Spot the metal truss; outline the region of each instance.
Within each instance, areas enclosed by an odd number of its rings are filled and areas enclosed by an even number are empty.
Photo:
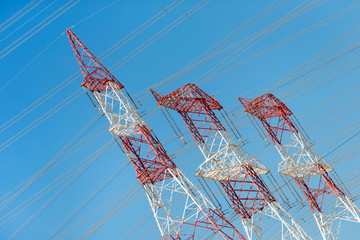
[[[293,219],[280,205],[276,200],[260,176],[269,172],[266,166],[253,157],[234,142],[213,111],[222,109],[222,107],[214,97],[208,95],[194,84],[187,84],[167,95],[163,96],[156,92],[151,90],[156,100],[158,105],[175,110],[180,114],[187,126],[205,158],[205,161],[200,165],[196,171],[196,176],[209,179],[220,182],[223,189],[232,204],[235,211],[239,216],[249,239],[262,239],[262,223],[254,223],[255,213],[260,212],[268,216],[281,222],[283,227],[282,239],[310,239],[297,223]]]
[[[110,131],[119,139],[126,151],[135,169],[136,176],[141,183],[145,191],[161,234],[163,239],[171,240],[190,239],[239,239],[246,240],[226,218],[181,172],[167,154],[160,142],[139,115],[122,92],[123,86],[99,61],[70,30],[66,31],[84,76],[82,85],[94,98],[98,106],[98,110],[106,115],[110,123]]]
[[[360,212],[353,202],[337,184],[333,180],[330,173],[333,169],[323,158],[312,150],[306,134],[287,106],[273,95],[268,93],[261,96],[253,100],[242,98],[238,98],[244,107],[244,111],[250,114],[251,118],[258,118],[260,122],[281,156],[282,160],[279,164],[279,172],[294,178],[306,198],[311,209],[323,239],[326,240],[330,239],[333,240],[337,239],[341,220],[360,222]]]

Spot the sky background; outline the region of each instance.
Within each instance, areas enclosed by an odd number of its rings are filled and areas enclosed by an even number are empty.
[[[360,169],[358,146],[359,140],[359,76],[358,43],[360,35],[358,31],[360,11],[359,2],[351,0],[307,1],[269,1],[263,0],[243,1],[229,0],[223,1],[213,0],[120,67],[114,68],[118,61],[201,2],[186,0],[126,44],[101,61],[125,87],[135,100],[141,104],[140,111],[178,166],[190,180],[197,184],[194,171],[204,160],[181,119],[175,113],[171,113],[185,137],[185,145],[177,138],[147,90],[176,73],[230,33],[242,26],[249,27],[225,46],[230,46],[273,24],[303,2],[317,2],[318,6],[289,21],[254,44],[232,62],[225,66],[224,70],[269,48],[273,51],[242,66],[230,73],[199,85],[204,91],[215,96],[232,118],[244,140],[249,142],[243,147],[267,166],[280,183],[285,182],[277,172],[280,157],[272,145],[266,145],[242,112],[237,96],[253,98],[272,88],[274,94],[284,101],[294,113],[314,143],[313,148],[334,166],[354,199],[358,199],[360,189],[358,184]],[[117,1],[81,0],[59,1],[41,0],[30,2],[38,5],[11,25],[0,24],[0,102],[2,111],[0,117],[0,195],[3,196],[25,182],[52,159],[60,154],[85,127],[100,116],[85,94],[80,95],[64,106],[63,101],[80,90],[81,77],[76,78],[25,116],[23,111],[60,84],[80,71],[65,32],[69,27],[93,53],[98,57],[138,27],[163,10],[171,1],[121,0]],[[120,173],[76,216],[61,230],[66,230],[85,217],[90,220],[74,230],[66,239],[78,239],[113,208],[119,210],[92,235],[90,239],[161,239],[147,200],[135,177],[133,168],[116,144],[90,165],[88,157],[113,139],[107,131],[108,123],[104,116],[76,141],[75,147],[59,158],[52,170],[37,181],[0,216],[0,239],[7,239],[22,227],[26,226],[16,239],[45,239],[60,224],[110,176],[119,169]],[[165,95],[187,83],[200,83],[210,70],[239,48],[235,48],[229,53],[192,71],[163,88],[154,88]],[[52,187],[44,196],[34,195],[59,177],[66,182],[73,178],[62,177],[64,173],[74,171],[79,164],[89,164],[89,168],[79,177],[74,177],[74,182],[27,226],[27,222],[48,201],[65,186],[64,182]],[[314,239],[321,239],[307,205],[302,207],[294,200],[288,210],[304,227]],[[310,63],[311,72],[275,90],[272,87],[322,51],[321,57]],[[4,23],[31,1],[1,1],[0,23]],[[276,49],[272,46],[348,8],[348,12]],[[356,239],[360,232],[358,224],[343,221],[338,239]],[[280,3],[277,8],[251,26],[246,22],[271,3]],[[86,216],[112,199],[116,201],[93,218]],[[353,49],[335,60],[332,56],[349,47]],[[59,104],[62,108],[51,116],[45,115]],[[58,17],[53,18],[67,7],[71,7]],[[47,118],[37,125],[36,121],[43,117]],[[330,61],[330,65],[320,66],[325,61]],[[23,117],[16,121],[12,118],[18,115]],[[239,220],[234,220],[240,230]],[[25,206],[24,212],[16,212]],[[338,44],[330,45],[339,39]],[[7,199],[1,198],[2,203]]]

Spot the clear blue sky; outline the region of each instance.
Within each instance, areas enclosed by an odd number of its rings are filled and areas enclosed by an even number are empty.
[[[0,82],[1,126],[79,70],[76,60],[64,31],[76,24],[72,30],[97,57],[167,6],[172,1],[121,0],[83,21],[87,17],[115,1],[81,0],[38,32],[41,22],[65,5],[76,1],[55,1],[45,0],[32,10],[6,29],[0,30]],[[243,1],[229,0],[225,1],[213,0],[197,12],[128,62],[112,72],[136,100],[142,103],[140,111],[146,113],[145,118],[163,143],[167,143],[174,134],[159,110],[152,112],[156,103],[151,97],[147,102],[137,94],[175,73],[267,6],[270,1],[263,0]],[[277,172],[277,164],[281,159],[272,146],[265,147],[269,154],[260,154],[265,145],[251,124],[244,124],[245,118],[236,96],[256,97],[310,59],[359,24],[360,9],[356,8],[311,32],[236,70],[200,87],[209,93],[213,93],[226,110],[237,117],[234,121],[243,137],[250,142],[244,148],[269,167],[276,178],[281,178]],[[287,103],[315,143],[314,149],[324,155],[358,131],[359,112],[358,87],[359,72],[357,68],[359,50],[354,50],[334,63],[339,68],[320,69],[273,92]],[[3,150],[3,144],[52,109],[59,103],[78,90],[82,79],[78,78],[58,93],[2,132],[0,136],[0,196],[4,195],[33,175],[66,145],[86,125],[98,114],[84,93]],[[128,159],[115,146],[102,156],[51,205],[20,234],[17,239],[44,239],[109,176]],[[130,239],[159,239],[159,233],[142,189],[93,235],[92,239],[121,239],[128,235]],[[285,24],[259,42],[232,63],[238,63],[315,24],[358,2],[354,0],[329,0],[312,10]],[[9,210],[10,211],[111,140],[111,134],[104,132],[91,143],[80,149],[26,191]],[[359,152],[354,151],[343,159],[342,151],[357,147],[359,134],[325,158],[333,164],[355,197],[360,193],[356,182],[359,178]],[[103,64],[110,68],[123,57],[189,10],[199,1],[186,1],[124,46],[103,60]],[[72,225],[118,194],[137,183],[132,166],[127,166],[67,227]],[[229,44],[239,41],[272,24],[296,7],[300,1],[285,1],[282,5],[239,36]],[[0,239],[6,239],[18,229],[51,195],[47,195],[14,218],[0,226]],[[192,171],[204,160],[196,147],[185,154],[175,158],[175,162],[193,182],[198,183]],[[222,60],[219,59],[188,74],[160,92],[167,93],[189,82],[193,82]],[[0,11],[0,23],[4,22],[31,1],[2,1]],[[359,41],[360,34],[356,31],[311,66],[324,61],[333,55]],[[360,232],[358,224],[343,222],[339,239],[357,239]],[[184,147],[178,139],[165,145],[169,155],[196,144],[187,134],[188,143]],[[95,131],[107,131],[107,121],[102,117],[82,139],[89,139]],[[308,213],[306,229],[316,229],[308,208],[295,206],[288,211],[295,216],[299,210]],[[75,238],[104,216],[104,212],[76,230],[67,239]],[[31,33],[35,34],[6,55],[7,51]],[[180,118],[173,114],[183,133],[188,133]],[[306,82],[324,71],[328,74],[305,85]],[[329,104],[323,105],[342,92],[344,96]],[[304,83],[288,96],[284,96],[292,87]],[[335,138],[330,136],[339,131],[345,134]],[[322,106],[308,114],[304,114],[317,106]],[[309,87],[318,86],[318,88],[308,92]],[[39,57],[34,58],[49,46]],[[54,194],[59,186],[49,194]]]

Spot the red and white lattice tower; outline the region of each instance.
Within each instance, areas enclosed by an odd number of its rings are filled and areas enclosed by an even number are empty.
[[[264,165],[245,151],[234,142],[213,111],[222,109],[222,107],[214,97],[208,95],[194,84],[187,84],[182,87],[167,95],[163,96],[151,90],[159,105],[177,111],[182,117],[196,142],[205,158],[205,161],[200,165],[196,171],[196,176],[217,181],[219,182],[240,218],[247,234],[248,238],[252,239],[257,237],[262,239],[262,233],[261,224],[255,224],[252,217],[255,213],[260,212],[281,222],[284,227],[278,229],[283,229],[282,234],[282,239],[310,239],[307,235],[288,213],[284,210],[276,200],[262,179],[260,175],[270,172]]]
[[[330,173],[333,169],[324,159],[312,150],[309,142],[300,125],[286,105],[273,95],[268,93],[261,96],[253,100],[242,98],[238,98],[244,107],[244,111],[250,114],[251,118],[258,118],[283,159],[278,168],[279,172],[295,179],[298,185],[304,194],[310,206],[322,236],[324,240],[333,239],[337,239],[338,231],[340,224],[338,220],[346,220],[360,222],[359,210],[352,201],[332,178]]]
[[[152,131],[142,119],[124,94],[124,87],[100,62],[74,34],[71,30],[66,30],[84,77],[82,85],[94,98],[98,106],[98,110],[105,114],[110,123],[110,132],[116,136],[121,142],[136,171],[136,176],[141,183],[145,191],[163,239],[193,239],[207,238],[222,239],[245,239],[220,211],[214,207],[211,203],[183,174],[169,157],[162,145]]]

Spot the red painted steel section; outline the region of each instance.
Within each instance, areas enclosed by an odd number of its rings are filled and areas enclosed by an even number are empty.
[[[175,236],[163,236],[163,240],[196,240],[195,233],[197,227],[204,228],[208,229],[213,231],[214,235],[213,239],[219,239],[220,235],[224,239],[228,240],[232,240],[236,239],[247,240],[237,231],[233,231],[230,235],[227,230],[236,229],[226,218],[218,209],[208,209],[208,211],[204,212],[208,217],[200,221],[199,219],[195,224],[191,224],[184,222],[183,230],[189,226],[194,226],[194,230],[192,233],[184,234],[180,233],[179,235]],[[216,225],[213,224],[215,221]]]
[[[133,136],[129,137],[123,136],[120,137],[122,143],[135,169],[137,177],[143,185],[149,183],[153,184],[156,182],[165,180],[174,177],[165,170],[170,169],[176,169],[176,165],[172,161],[157,138],[146,126],[142,125],[143,126],[138,125],[135,130]]]
[[[69,28],[66,31],[74,52],[83,74],[84,78],[83,82],[82,82],[81,86],[85,87],[91,91],[105,91],[109,82],[113,82],[116,87],[116,89],[120,89],[124,87],[101,63],[91,52],[77,37]]]
[[[276,201],[272,194],[265,185],[261,178],[251,166],[247,166],[243,168],[246,178],[229,181],[222,181],[221,185],[226,193],[232,204],[235,210],[238,214],[240,218],[251,218],[253,214],[257,212],[262,210],[266,205],[272,202]]]
[[[282,144],[282,138],[284,131],[296,132],[297,134],[298,130],[292,122],[289,117],[293,114],[287,107],[287,106],[274,96],[273,94],[267,93],[253,100],[242,98],[238,98],[244,107],[244,111],[258,118],[265,129],[274,143]]]

